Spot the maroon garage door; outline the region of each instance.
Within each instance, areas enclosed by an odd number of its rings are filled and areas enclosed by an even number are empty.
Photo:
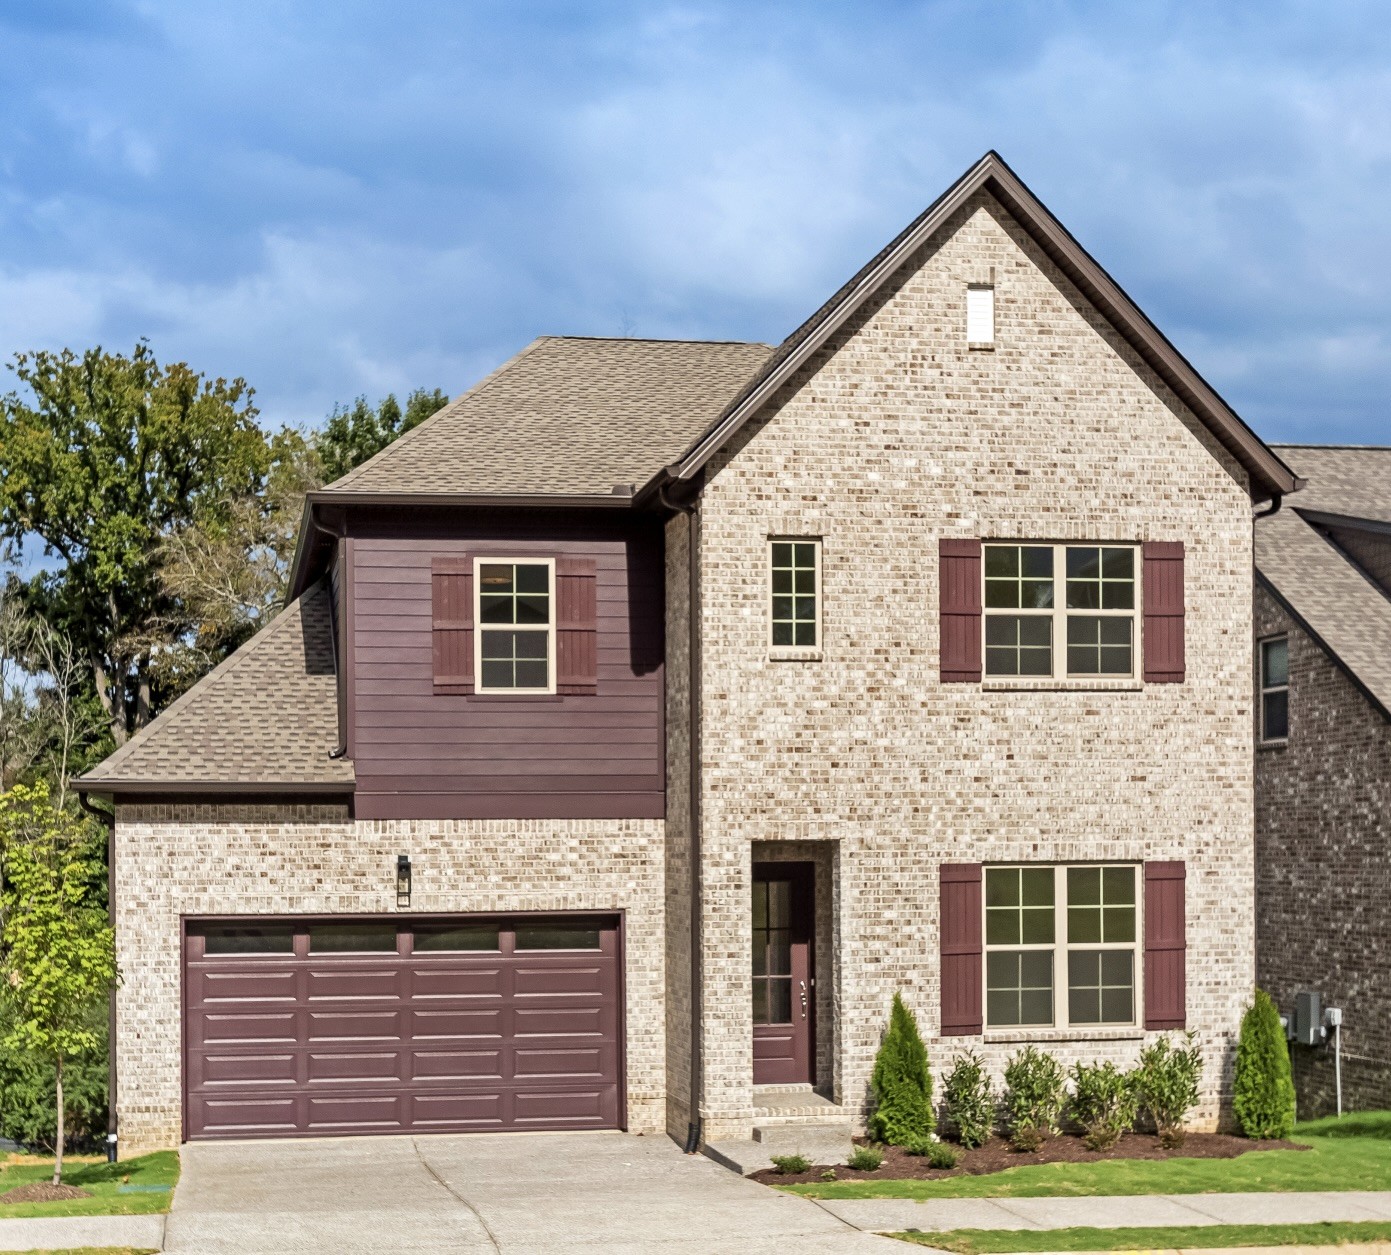
[[[236,1137],[618,1127],[622,1120],[618,924],[613,918],[567,916],[563,918],[380,920],[190,922],[185,941],[185,1130],[189,1139]]]

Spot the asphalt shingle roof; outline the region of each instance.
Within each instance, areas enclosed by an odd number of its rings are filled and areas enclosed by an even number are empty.
[[[326,581],[321,581],[164,711],[154,721],[79,781],[84,790],[103,792],[103,786],[126,792],[146,783],[164,786],[219,784],[250,786],[313,785],[353,787],[354,773],[350,760],[329,758],[339,739],[330,600]]]
[[[1307,513],[1339,515],[1391,525],[1391,448],[1345,448],[1310,446],[1272,446],[1309,483],[1275,515],[1257,520],[1255,536],[1256,570],[1387,712],[1391,710],[1391,600],[1303,514]]]
[[[540,337],[475,387],[325,490],[330,495],[390,493],[541,496],[610,495],[617,484],[640,487],[691,445],[773,353],[772,346],[756,343]]]

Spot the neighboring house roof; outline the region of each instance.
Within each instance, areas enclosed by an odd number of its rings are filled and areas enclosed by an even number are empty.
[[[288,606],[279,616],[78,783],[84,793],[176,792],[183,787],[210,794],[222,786],[242,790],[350,793],[355,775],[350,760],[329,758],[339,742],[331,605],[326,581],[320,581]]]
[[[1274,446],[1308,482],[1296,501],[1276,514],[1256,520],[1255,549],[1257,575],[1309,633],[1314,636],[1384,714],[1391,719],[1391,599],[1330,535],[1330,524],[1358,524],[1391,542],[1391,448],[1304,446]]]
[[[612,496],[617,485],[634,488],[645,483],[713,421],[774,350],[756,343],[541,337],[455,401],[314,497],[318,500],[354,500],[366,495],[584,497]]]

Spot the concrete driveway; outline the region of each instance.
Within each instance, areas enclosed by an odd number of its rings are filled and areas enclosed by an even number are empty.
[[[661,1251],[741,1255],[901,1251],[901,1244],[860,1231],[809,1200],[788,1196],[747,1181],[699,1156],[687,1158],[668,1138],[614,1133],[572,1133],[333,1139],[189,1144],[183,1149],[183,1174],[166,1227],[164,1250],[202,1255],[319,1252],[345,1253],[447,1252],[492,1255],[558,1255],[562,1252],[625,1255]]]

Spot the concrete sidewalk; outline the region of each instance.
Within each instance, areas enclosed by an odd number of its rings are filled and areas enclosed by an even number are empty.
[[[62,1250],[83,1247],[127,1247],[157,1251],[163,1249],[166,1215],[18,1218],[0,1218],[0,1251]]]
[[[914,1229],[929,1232],[968,1228],[980,1229],[1045,1230],[1075,1227],[1105,1228],[1317,1223],[1348,1221],[1391,1221],[1391,1191],[1375,1192],[1250,1193],[1137,1196],[970,1198],[915,1200],[818,1200],[823,1208],[854,1227],[871,1233]]]

